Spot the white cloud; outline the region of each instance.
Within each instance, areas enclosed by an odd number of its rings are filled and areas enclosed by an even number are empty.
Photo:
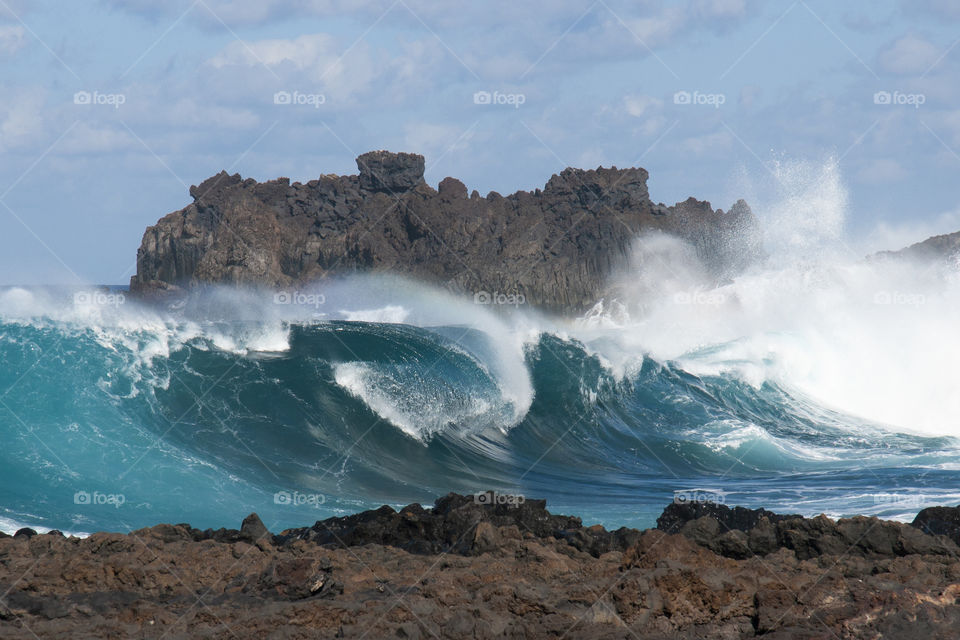
[[[110,153],[134,148],[140,150],[139,144],[127,131],[94,123],[80,122],[75,126],[61,143],[57,150],[62,153],[85,155],[89,154]]]
[[[668,120],[662,113],[664,104],[663,100],[649,96],[641,95],[627,95],[623,101],[623,112],[630,117],[640,119],[639,125],[628,124],[637,132],[646,137],[657,136],[661,134],[667,126]]]
[[[16,92],[7,93],[8,89],[4,92],[9,96],[0,105],[0,150],[8,150],[27,145],[36,140],[44,130],[43,109],[44,101],[41,90],[29,89]]]
[[[709,18],[732,18],[744,16],[747,10],[747,4],[746,0],[695,0],[692,7],[696,13]]]
[[[196,3],[192,0],[167,0],[161,3],[154,0],[105,0],[106,4],[117,10],[126,11],[154,19],[164,16],[179,16],[192,7],[188,17],[218,29],[221,20],[228,24],[237,25],[249,25],[262,24],[275,19],[283,19],[292,16],[318,16],[341,15],[352,12],[369,11],[375,10],[378,3],[373,0],[207,0],[202,3]]]
[[[462,129],[458,126],[452,125],[418,122],[407,126],[404,137],[405,150],[425,155],[428,160],[428,164],[437,162],[442,155],[467,149],[473,136],[470,129]]]
[[[260,25],[275,21],[331,17],[356,19],[364,28],[380,18],[394,24],[402,23],[423,29],[420,19],[435,31],[457,26],[498,28],[521,25],[523,31],[528,33],[536,24],[548,21],[561,26],[561,31],[582,15],[589,5],[580,0],[552,0],[547,12],[539,3],[521,2],[500,2],[496,3],[466,2],[445,3],[434,0],[405,0],[402,4],[386,0],[206,0],[187,14],[187,19],[197,21],[216,30],[222,28],[220,21],[233,25]],[[171,16],[178,17],[193,5],[195,0],[102,0],[115,10],[137,14],[154,19]],[[615,0],[607,0],[608,5],[619,13],[626,13]],[[636,0],[630,0],[624,5],[631,10],[636,10]],[[727,5],[730,0],[705,0],[709,3]],[[645,0],[640,4],[649,5],[652,0]]]
[[[275,91],[285,91],[324,95],[324,111],[329,112],[362,102],[375,100],[380,104],[397,104],[409,99],[422,100],[423,96],[437,93],[445,89],[463,68],[430,35],[400,43],[396,49],[377,48],[364,41],[358,43],[342,42],[326,33],[304,35],[291,39],[270,39],[245,43],[233,42],[208,59],[208,67],[219,72],[213,82],[221,86],[228,92],[272,97]]]
[[[680,35],[700,29],[723,31],[740,21],[750,17],[748,0],[690,0],[682,5],[664,6],[658,4],[656,10],[634,18],[623,17],[623,21],[634,35],[642,40],[647,47],[654,48],[676,43]],[[633,13],[642,13],[646,9],[634,9]]]
[[[246,43],[238,41],[232,43],[218,53],[209,61],[216,69],[234,65],[256,66],[264,64],[270,66],[289,63],[298,69],[311,68],[320,66],[325,68],[337,61],[336,44],[334,38],[326,34],[310,34],[291,39],[269,39]]]
[[[639,130],[641,134],[647,137],[662,135],[666,130],[668,126],[668,121],[666,117],[662,116],[659,116],[650,118],[641,125]]]
[[[942,54],[939,47],[917,34],[908,34],[895,42],[885,50],[880,53],[879,60],[881,68],[888,72],[898,74],[916,74],[923,73],[931,67],[939,58]]]
[[[662,100],[648,96],[643,95],[625,96],[624,103],[627,114],[631,116],[639,118],[644,116],[645,114],[650,115],[650,110],[655,109],[659,109],[663,104]]]
[[[26,42],[24,27],[17,25],[0,25],[0,55],[11,55],[15,53],[25,46]]]
[[[668,7],[658,14],[650,15],[625,21],[629,30],[647,46],[652,48],[661,46],[671,41],[674,37],[687,23],[689,15],[683,8],[675,7]]]

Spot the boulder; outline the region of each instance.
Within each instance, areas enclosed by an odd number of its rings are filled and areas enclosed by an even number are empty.
[[[396,196],[423,183],[424,177],[425,161],[422,155],[406,153],[393,153],[386,151],[372,151],[359,156],[356,161],[359,169],[359,182],[362,189],[369,191],[382,191],[390,193]]]

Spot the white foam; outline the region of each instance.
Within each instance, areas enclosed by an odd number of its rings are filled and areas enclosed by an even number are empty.
[[[635,251],[637,270],[620,279],[618,304],[605,303],[586,314],[573,333],[613,362],[624,360],[627,354],[647,354],[660,361],[675,361],[692,374],[704,376],[736,376],[757,388],[770,381],[828,407],[899,431],[935,435],[960,436],[960,393],[956,393],[960,344],[955,332],[960,323],[960,277],[957,273],[904,262],[864,261],[851,253],[842,233],[847,196],[835,162],[829,159],[822,167],[793,163],[778,167],[781,182],[772,201],[754,208],[763,220],[773,261],[715,289],[707,289],[691,251],[678,240],[659,236],[640,238]]]
[[[955,332],[960,323],[960,276],[902,262],[865,262],[851,252],[844,233],[848,196],[835,158],[820,163],[778,162],[771,184],[757,186],[751,201],[762,222],[771,259],[766,265],[712,289],[691,248],[675,238],[654,234],[637,239],[632,266],[614,282],[615,298],[607,297],[575,323],[551,320],[522,307],[506,315],[408,280],[379,276],[359,276],[331,282],[282,303],[262,292],[213,289],[206,302],[226,319],[220,324],[143,309],[130,301],[118,306],[80,304],[23,288],[0,289],[0,318],[6,321],[92,332],[104,345],[129,354],[130,377],[157,375],[156,384],[166,384],[164,373],[148,373],[151,364],[188,344],[202,349],[205,340],[215,348],[237,353],[288,350],[290,322],[316,322],[318,317],[349,322],[402,323],[419,327],[460,326],[485,335],[485,347],[466,351],[498,386],[503,406],[513,408],[506,427],[522,420],[532,403],[534,393],[524,351],[545,332],[582,343],[617,380],[637,375],[647,355],[661,362],[673,361],[695,376],[735,376],[758,389],[769,382],[832,409],[904,432],[960,436],[960,394],[956,393],[960,344]],[[415,418],[391,395],[377,394],[373,381],[378,372],[347,367],[339,370],[341,385],[372,404],[371,408],[411,432]]]
[[[38,525],[25,523],[20,521],[0,516],[0,531],[12,535],[17,531],[23,528],[29,528],[41,534],[49,533],[53,529]],[[74,536],[80,538],[88,537],[91,534],[84,532],[60,531],[66,536]]]
[[[450,394],[445,385],[434,385],[413,375],[396,376],[365,363],[342,363],[335,366],[335,379],[337,384],[362,401],[377,415],[413,438],[424,441],[454,425],[461,429],[491,413],[495,408],[488,399],[469,391],[465,395]],[[491,422],[498,421],[499,415],[491,416]]]
[[[376,309],[367,309],[351,311],[349,310],[341,310],[342,315],[349,321],[357,321],[377,323],[385,323],[400,324],[404,322],[410,314],[408,310],[398,305],[389,305]]]

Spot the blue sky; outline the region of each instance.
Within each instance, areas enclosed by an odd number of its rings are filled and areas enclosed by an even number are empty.
[[[430,184],[453,174],[480,192],[538,188],[565,166],[643,166],[649,170],[652,199],[671,203],[693,195],[724,208],[743,195],[763,218],[772,192],[808,187],[783,186],[783,166],[805,167],[806,180],[822,180],[824,166],[845,190],[848,232],[873,250],[960,228],[960,195],[956,186],[960,160],[960,3],[948,0],[866,2],[714,0],[679,1],[429,2],[418,0],[90,0],[66,3],[43,0],[0,0],[0,284],[127,282],[144,227],[189,203],[188,187],[223,169],[262,180],[282,176],[305,181],[324,173],[356,173],[355,156],[372,148],[424,153]],[[793,215],[817,217],[800,206]]]

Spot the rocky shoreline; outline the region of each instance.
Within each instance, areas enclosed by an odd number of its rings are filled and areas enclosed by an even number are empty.
[[[83,539],[23,530],[0,538],[0,637],[7,638],[640,638],[955,638],[960,616],[960,507],[925,508],[911,525],[860,516],[836,521],[705,503],[674,503],[667,507],[652,530],[585,528],[579,518],[551,514],[542,500],[492,504],[451,493],[429,508],[414,504],[395,512],[390,506],[271,535],[254,513],[236,530],[199,530],[184,524],[163,524],[125,534],[100,532]]]

